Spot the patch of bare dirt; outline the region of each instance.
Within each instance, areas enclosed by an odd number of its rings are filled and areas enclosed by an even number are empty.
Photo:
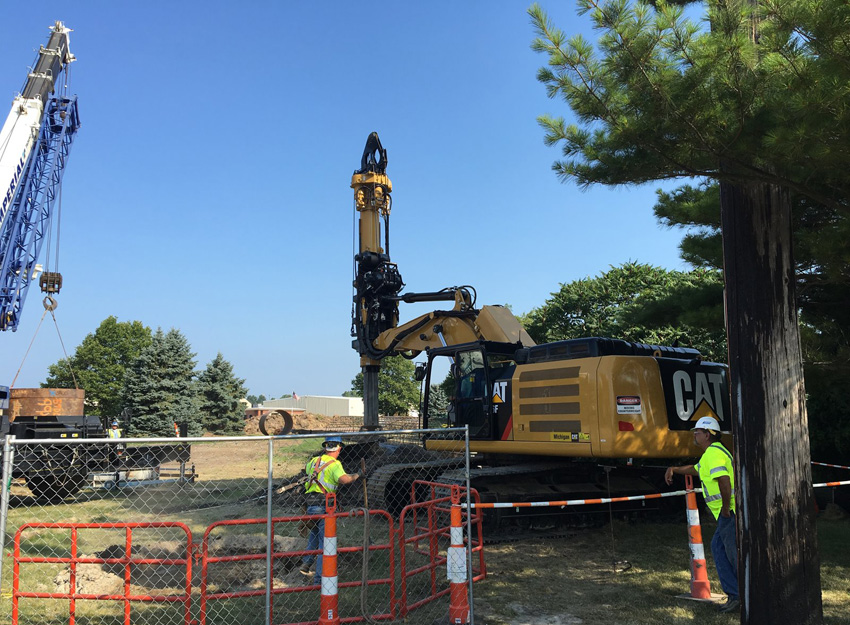
[[[131,594],[149,594],[154,590],[161,593],[181,594],[185,588],[185,564],[159,564],[150,560],[173,561],[186,558],[186,545],[177,541],[165,541],[154,546],[135,545],[132,553],[133,559],[148,562],[130,564]],[[125,564],[116,560],[124,559],[125,547],[115,544],[94,555],[85,555],[81,557],[108,560],[110,562],[76,565],[76,593],[106,595],[123,594]],[[266,559],[262,558],[240,561],[229,561],[218,565],[214,562],[208,566],[207,583],[213,591],[264,588],[266,581]],[[212,558],[234,556],[265,555],[266,536],[233,535],[212,537],[209,542],[209,554]],[[303,584],[303,579],[296,570],[300,562],[298,558],[275,558],[273,573],[276,588]],[[292,537],[274,536],[274,552],[279,553],[303,549],[303,539]],[[65,569],[53,579],[54,593],[70,593],[70,569]],[[200,585],[201,569],[194,567],[192,585]]]

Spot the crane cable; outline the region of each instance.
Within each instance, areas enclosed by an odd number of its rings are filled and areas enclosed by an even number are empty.
[[[28,348],[11,384],[10,388],[14,388],[17,379],[39,332],[44,319],[49,311],[54,322],[62,349],[76,390],[79,390],[78,383],[71,364],[71,361],[67,353],[61,333],[54,312],[58,304],[52,296],[48,295],[43,300],[44,311]]]

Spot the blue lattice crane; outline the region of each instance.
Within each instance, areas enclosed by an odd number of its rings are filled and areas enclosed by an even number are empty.
[[[58,271],[43,271],[38,262],[45,240],[52,238],[54,210],[71,145],[80,124],[76,97],[64,95],[61,81],[74,57],[69,50],[69,29],[59,20],[53,25],[47,46],[42,46],[35,64],[20,95],[15,98],[12,108],[0,133],[0,261],[0,330],[16,330],[30,285],[40,274],[39,283],[45,296],[45,306],[55,306],[53,295],[61,289],[62,278]]]

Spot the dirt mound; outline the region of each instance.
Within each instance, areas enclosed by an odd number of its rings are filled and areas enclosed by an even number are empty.
[[[292,433],[303,433],[337,431],[358,431],[362,424],[362,417],[335,416],[327,416],[304,412],[286,411],[282,409],[276,412],[288,412],[292,419],[293,425]],[[260,417],[255,415],[245,419],[244,432],[248,435],[262,435],[259,427]],[[270,433],[280,431],[283,426],[284,420],[282,416],[273,414],[266,418],[266,428]]]
[[[123,578],[118,575],[104,570],[101,564],[78,564],[76,568],[76,592],[84,594],[106,595],[123,594]],[[65,594],[70,593],[70,569],[65,569],[53,579],[54,592]],[[83,558],[92,556],[81,555]]]
[[[212,590],[221,591],[264,587],[266,578],[266,559],[262,558],[249,560],[208,564],[207,581]],[[148,594],[155,589],[166,594],[181,594],[185,587],[185,565],[177,564],[140,563],[131,565],[131,594]],[[98,564],[79,564],[76,569],[76,593],[106,595],[123,594],[124,564],[115,561]],[[265,554],[266,535],[244,535],[214,536],[209,540],[209,557],[220,557]],[[177,541],[164,541],[154,546],[137,545],[133,547],[133,558],[139,560],[178,560],[186,558],[186,545]],[[300,558],[275,558],[273,572],[276,587],[285,587],[293,584],[286,581],[300,564]],[[279,553],[303,549],[303,538],[274,536],[274,552]],[[118,560],[124,558],[125,546],[112,545],[92,556],[81,556],[108,560]],[[65,569],[53,579],[54,593],[70,593],[70,569]],[[193,569],[193,585],[199,585],[201,572],[199,566]],[[297,574],[295,581],[301,583],[301,577]]]

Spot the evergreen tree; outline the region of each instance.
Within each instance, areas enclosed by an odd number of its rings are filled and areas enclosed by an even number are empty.
[[[110,417],[118,416],[122,409],[122,394],[125,372],[130,365],[151,342],[151,330],[138,321],[118,322],[116,317],[110,316],[103,321],[94,332],[87,335],[68,360],[63,359],[49,366],[47,380],[40,385],[44,388],[82,388],[85,392],[86,413]]]
[[[706,3],[709,31],[685,17],[681,7],[660,2],[655,5],[627,0],[579,0],[580,12],[589,14],[600,35],[597,49],[581,37],[567,38],[536,5],[529,10],[540,37],[532,47],[548,55],[548,65],[537,74],[551,96],[562,95],[582,125],[568,125],[562,118],[542,117],[549,145],[562,144],[565,158],[553,166],[560,176],[584,184],[630,184],[682,177],[712,178],[720,184],[725,293],[736,467],[746,480],[738,534],[741,547],[742,622],[821,623],[822,608],[807,423],[791,238],[792,193],[836,211],[847,213],[850,110],[845,104],[850,78],[850,49],[845,43],[850,10],[845,0],[716,0]]]
[[[245,412],[240,400],[245,396],[246,390],[244,386],[245,380],[235,377],[232,366],[219,352],[198,377],[197,385],[200,397],[200,407],[204,428],[210,432],[227,435],[244,433]]]
[[[445,414],[448,408],[449,398],[441,385],[435,384],[430,387],[428,406],[428,412],[431,417],[441,416]]]
[[[413,377],[415,366],[412,361],[399,356],[392,356],[382,359],[379,373],[378,386],[378,405],[379,413],[385,415],[407,415],[411,408],[419,407],[419,386]],[[352,392],[358,397],[363,397],[363,375],[360,371],[352,381]]]
[[[806,384],[807,406],[812,457],[823,462],[838,462],[850,454],[850,408],[836,400],[842,390],[850,386],[850,337],[845,330],[850,324],[850,272],[847,242],[850,238],[850,216],[795,195],[792,217],[797,303],[800,313],[801,342]],[[658,192],[659,200],[654,209],[656,216],[663,225],[684,229],[686,234],[680,246],[682,258],[699,267],[722,269],[722,246],[720,229],[719,184],[704,183],[696,186],[686,185],[672,192]],[[693,296],[715,300],[717,310],[722,310],[722,295],[704,290],[694,292]],[[653,321],[661,318],[652,311],[646,312]]]
[[[175,422],[178,426],[188,424],[188,436],[201,436],[202,430],[198,399],[194,377],[195,360],[187,340],[178,330],[172,329],[166,334],[159,327],[153,336],[151,345],[146,348],[127,371],[124,390],[125,405],[131,410],[131,418],[126,433],[132,436],[173,436]]]

